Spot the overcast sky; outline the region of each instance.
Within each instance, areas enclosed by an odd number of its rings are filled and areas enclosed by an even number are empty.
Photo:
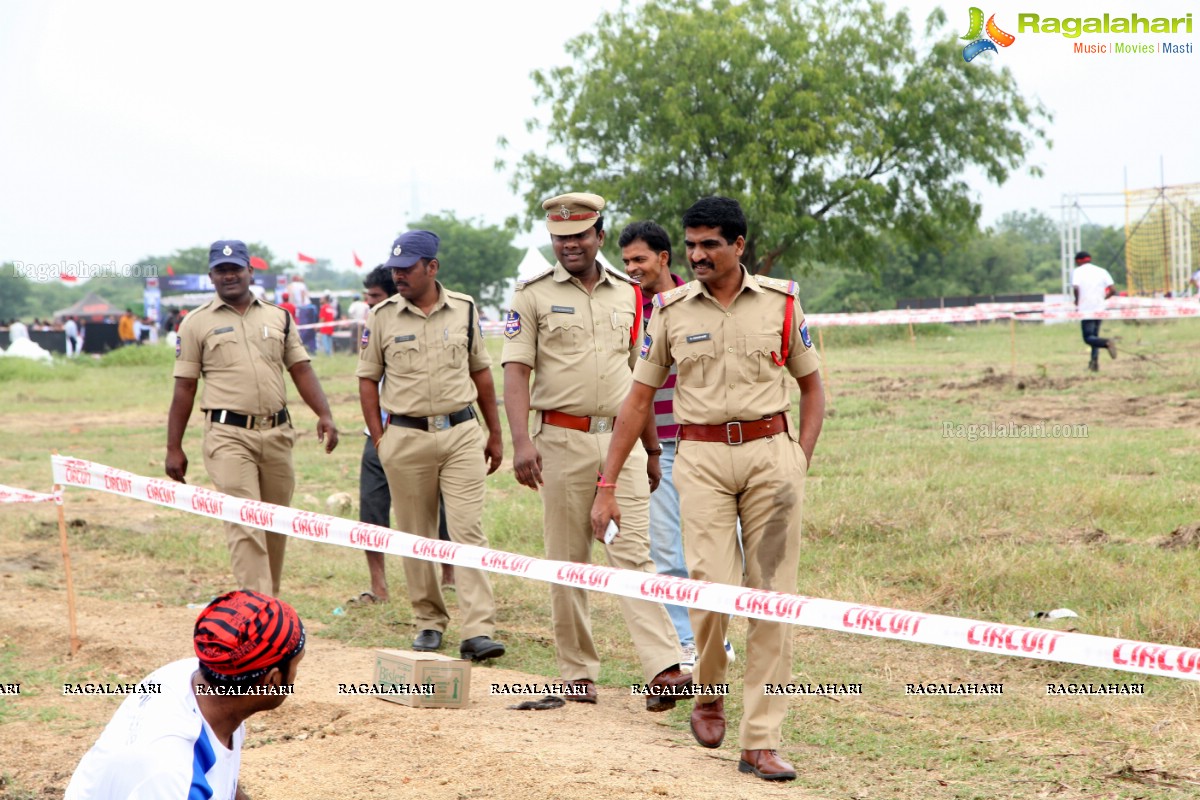
[[[409,218],[446,209],[493,224],[523,210],[505,175],[494,171],[498,136],[509,137],[512,156],[538,144],[523,128],[526,118],[547,112],[534,106],[530,70],[567,63],[563,45],[616,3],[601,0],[364,4],[243,3],[14,2],[0,1],[0,261],[132,263],[141,257],[226,237],[265,242],[278,256],[294,259],[298,250],[348,268],[354,249],[370,264],[383,259],[393,235]],[[999,27],[1018,36],[1013,46],[980,56],[1011,68],[1024,95],[1040,99],[1056,116],[1049,130],[1054,148],[1039,147],[1030,158],[1046,172],[1040,180],[1017,174],[1000,189],[971,176],[988,224],[1007,211],[1037,208],[1056,215],[1061,196],[1159,185],[1161,156],[1168,184],[1200,182],[1200,55],[1078,55],[1062,35],[1017,33],[1017,11],[1075,15],[1196,15],[1193,34],[1085,36],[1075,41],[1200,43],[1200,5],[1182,0],[1032,0],[996,14]],[[911,8],[919,32],[929,9],[941,4],[958,35],[967,32],[969,2],[887,1],[890,9]],[[1087,217],[1107,225],[1123,221],[1123,210],[1091,207]],[[540,232],[521,238],[521,245],[545,241]],[[1117,197],[1087,202],[1119,204]]]

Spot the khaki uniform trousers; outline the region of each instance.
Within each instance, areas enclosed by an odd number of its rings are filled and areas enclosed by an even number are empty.
[[[439,533],[439,489],[443,498],[451,542],[489,547],[481,525],[486,478],[485,441],[481,426],[473,420],[436,432],[387,425],[377,450],[389,484],[397,530],[437,540]],[[440,587],[438,563],[406,557],[404,563],[408,592],[418,630],[435,630],[445,633],[450,618]],[[494,634],[495,602],[487,572],[455,566],[456,591],[464,616],[461,627],[461,639]]]
[[[295,483],[291,452],[297,434],[290,423],[267,429],[250,430],[205,419],[203,450],[205,467],[216,489],[227,495],[285,506],[290,506]],[[231,557],[232,570],[238,587],[274,596],[279,595],[284,557],[288,536],[225,521],[226,538]]]
[[[548,559],[589,564],[593,543],[590,514],[596,492],[597,474],[602,467],[612,437],[611,432],[594,434],[545,425],[532,438],[542,458],[545,552]],[[647,456],[636,444],[617,480],[616,496],[622,517],[619,536],[605,548],[610,566],[653,574],[657,573],[649,552],[649,486],[646,474]],[[587,590],[555,584],[550,586],[552,619],[559,670],[565,680],[589,679],[595,682],[599,679],[600,660],[591,632]],[[621,597],[617,598],[647,681],[680,661],[680,646],[667,612],[661,604]]]
[[[736,445],[680,440],[673,474],[679,494],[686,563],[693,579],[789,593],[796,592],[806,463],[800,446],[785,433]],[[764,695],[764,685],[791,681],[793,625],[749,618],[739,746],[744,749],[779,749],[788,697]],[[729,615],[692,608],[689,612],[698,652],[694,681],[704,685],[724,683],[728,664],[723,646],[729,623]],[[741,520],[745,576],[736,532],[739,515]]]

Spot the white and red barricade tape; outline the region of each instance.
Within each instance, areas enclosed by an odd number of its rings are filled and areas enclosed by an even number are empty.
[[[427,538],[355,521],[230,496],[204,488],[156,478],[149,478],[91,462],[58,455],[51,457],[55,483],[99,490],[230,522],[245,524],[299,538],[474,568],[656,602],[665,602],[718,612],[863,635],[1184,679],[1200,681],[1200,649],[1172,646],[872,606],[645,573],[602,566],[549,560]]]
[[[1034,302],[1030,303],[987,303],[971,306],[924,309],[902,309],[855,313],[806,314],[805,321],[812,328],[833,327],[977,322],[1003,320],[1012,318],[1018,321],[1073,320],[1090,319],[1113,320],[1144,320],[1189,318],[1200,317],[1200,305],[1191,299],[1145,298],[1114,298],[1107,300],[1109,307],[1104,311],[1082,314],[1071,304]]]
[[[40,493],[8,486],[4,485],[0,485],[0,504],[37,503],[50,502],[54,502],[58,499],[57,495]]]

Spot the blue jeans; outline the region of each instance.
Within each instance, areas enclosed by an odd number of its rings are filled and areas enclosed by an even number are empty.
[[[1092,347],[1091,356],[1091,361],[1098,361],[1099,351],[1107,347],[1107,339],[1101,338],[1099,335],[1101,320],[1082,320],[1081,325],[1083,340]]]
[[[659,459],[662,472],[662,479],[657,489],[650,495],[649,524],[650,553],[659,574],[687,578],[689,575],[684,557],[678,494],[672,479],[672,470],[675,457],[676,446],[674,442],[661,441],[663,452]],[[677,633],[681,646],[694,645],[694,638],[686,606],[664,604]]]
[[[333,351],[333,336],[330,334],[317,333],[318,349],[319,352],[326,355],[332,355]]]

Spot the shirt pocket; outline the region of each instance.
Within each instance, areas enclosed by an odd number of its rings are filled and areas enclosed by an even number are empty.
[[[678,365],[678,383],[687,386],[699,387],[713,384],[717,377],[717,369],[715,343],[710,339],[699,341],[681,343],[672,347],[673,353]]]
[[[237,365],[240,347],[237,332],[230,331],[224,333],[211,335],[204,341],[204,365],[225,369],[232,368]]]
[[[575,315],[552,313],[546,319],[548,346],[556,353],[562,355],[576,355],[583,352],[584,329],[582,321]]]
[[[632,329],[635,317],[632,311],[615,310],[611,315],[612,327],[612,336],[611,347],[615,351],[624,353],[628,351],[631,345]]]
[[[467,360],[467,333],[448,333],[443,341],[442,365],[454,369],[460,369]]]
[[[782,368],[775,365],[772,356],[773,351],[777,352],[781,346],[780,336],[758,334],[760,335],[746,335],[744,343],[744,356],[740,361],[743,374],[745,379],[752,382],[763,382],[773,380],[777,378]]]
[[[402,371],[409,372],[418,366],[420,357],[420,343],[415,336],[411,338],[399,337],[403,341],[398,341],[394,338],[386,344],[386,361],[397,365]]]
[[[273,365],[282,364],[285,346],[285,339],[283,330],[267,328],[266,337],[257,342],[260,351],[264,358]]]

